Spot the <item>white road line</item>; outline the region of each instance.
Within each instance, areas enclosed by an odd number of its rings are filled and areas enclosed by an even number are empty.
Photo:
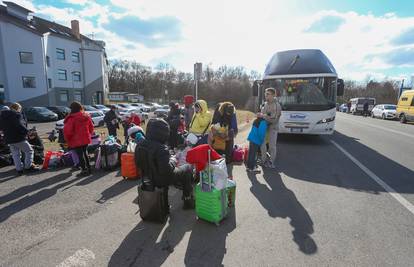
[[[354,163],[361,169],[372,179],[376,182],[382,187],[393,197],[402,205],[407,209],[414,215],[414,205],[413,205],[403,197],[399,194],[391,187],[382,180],[374,173],[366,167],[348,152],[342,147],[334,141],[330,140],[338,149],[342,152]]]
[[[79,250],[75,252],[75,254],[67,258],[56,267],[69,267],[88,266],[89,263],[90,265],[90,261],[95,259],[95,254],[91,251],[87,249],[84,248]]]
[[[346,118],[345,120],[351,121],[359,124],[364,125],[375,128],[390,132],[391,132],[402,135],[407,137],[414,138],[414,135],[410,134],[395,130],[387,128],[384,127],[371,124],[358,121]],[[341,119],[343,119],[342,117]]]

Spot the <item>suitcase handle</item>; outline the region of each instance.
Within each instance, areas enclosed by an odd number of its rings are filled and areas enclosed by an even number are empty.
[[[209,148],[207,152],[208,154],[208,166],[207,164],[208,172],[209,188],[210,192],[212,189],[212,185],[211,170],[210,166],[211,162],[211,151]]]

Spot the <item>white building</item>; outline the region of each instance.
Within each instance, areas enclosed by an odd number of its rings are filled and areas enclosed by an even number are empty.
[[[12,2],[3,1],[4,5],[0,5],[0,97],[7,102],[18,102],[26,106],[39,106],[68,105],[75,100],[87,104],[100,104],[106,102],[108,91],[108,64],[104,42],[93,40],[80,34],[79,21],[73,20],[70,28],[31,15],[31,11]]]

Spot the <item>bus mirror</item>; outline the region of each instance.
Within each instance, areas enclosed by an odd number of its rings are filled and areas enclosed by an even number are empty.
[[[258,81],[254,81],[253,85],[252,86],[252,95],[256,97],[257,96],[258,96],[259,89],[259,85]]]
[[[344,94],[344,83],[343,79],[338,79],[337,82],[337,96],[343,96]]]

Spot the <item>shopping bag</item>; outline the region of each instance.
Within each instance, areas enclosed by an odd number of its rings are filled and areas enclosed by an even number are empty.
[[[64,153],[60,151],[47,151],[45,154],[45,158],[43,164],[42,169],[47,169],[50,167],[57,167],[59,164],[61,160],[60,160]]]
[[[212,173],[212,177],[213,187],[218,190],[221,190],[225,188],[227,183],[228,175],[226,162],[224,158],[218,160],[210,162],[210,166]]]

